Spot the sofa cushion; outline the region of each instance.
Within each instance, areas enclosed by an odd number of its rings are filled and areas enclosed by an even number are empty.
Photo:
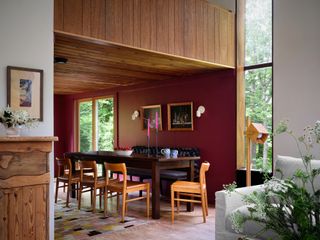
[[[260,232],[263,228],[263,227],[262,223],[251,220],[247,220],[244,224],[241,233],[245,235],[252,236],[253,236]],[[241,212],[239,213],[245,216],[250,216],[250,211],[249,213],[248,206],[250,205],[244,205],[234,210],[227,216],[226,221],[226,230],[230,232],[236,233],[234,229],[233,231],[231,216],[236,212]],[[259,235],[259,239],[279,239],[279,237],[274,231],[270,230],[269,230]]]
[[[301,169],[301,170],[305,171],[305,167],[301,158],[297,158],[288,156],[282,156],[278,155],[277,158],[275,165],[275,170],[280,169],[283,175],[283,178],[289,178],[293,176],[297,169]],[[320,160],[311,160],[311,165],[312,169],[319,168],[320,168]],[[316,177],[314,183],[315,189],[320,189],[320,175]],[[306,186],[307,191],[310,193],[312,190],[310,182]],[[275,171],[275,177],[280,178],[281,178],[281,174],[277,171]],[[299,186],[300,182],[295,181]]]

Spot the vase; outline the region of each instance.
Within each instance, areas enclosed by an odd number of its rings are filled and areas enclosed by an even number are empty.
[[[7,137],[16,137],[20,136],[20,127],[11,127],[6,129],[6,133]]]

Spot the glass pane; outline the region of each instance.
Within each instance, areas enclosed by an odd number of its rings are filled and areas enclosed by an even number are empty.
[[[79,115],[80,145],[80,151],[83,152],[91,151],[92,149],[92,104],[91,100],[86,102],[81,102],[79,105]]]
[[[245,66],[247,66],[265,63],[272,62],[272,0],[246,0],[245,27]]]
[[[96,126],[97,126],[96,132],[97,140],[97,150],[113,150],[114,132],[114,117],[113,102],[113,98],[109,98],[107,99],[99,99],[96,101],[97,115],[97,122]]]
[[[246,116],[250,117],[251,122],[261,123],[267,128],[269,133],[273,132],[272,131],[272,67],[263,68],[245,71],[245,81],[246,85],[245,89],[246,101]],[[270,171],[272,170],[272,138],[269,136],[267,141],[263,144],[258,144],[252,147],[251,160],[253,169],[264,169]]]

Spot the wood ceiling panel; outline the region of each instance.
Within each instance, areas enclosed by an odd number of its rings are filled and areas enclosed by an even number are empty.
[[[68,59],[67,64],[55,64],[54,68],[55,74],[55,79],[54,84],[55,94],[72,94],[104,89],[108,89],[122,86],[124,87],[156,81],[160,81],[187,75],[196,74],[222,69],[231,68],[225,66],[197,60],[136,48],[83,36],[61,32],[62,31],[55,31],[55,44],[54,53],[55,57],[63,57]]]

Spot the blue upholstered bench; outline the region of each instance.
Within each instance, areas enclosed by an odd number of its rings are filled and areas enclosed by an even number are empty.
[[[163,180],[175,181],[178,180],[186,180],[188,175],[186,171],[183,169],[176,169],[174,170],[161,170],[160,175],[160,179]],[[127,167],[128,175],[132,176],[136,176],[140,178],[140,181],[143,181],[145,179],[150,179],[152,174],[151,171],[152,170]],[[188,148],[172,147],[168,148],[173,149],[178,150],[178,156],[181,157],[191,156],[195,157],[196,156],[200,156],[200,152],[198,148]],[[133,152],[133,153],[144,154],[148,154],[148,148],[145,146],[134,146],[133,148],[132,146]],[[150,147],[149,150],[149,154],[156,155],[156,153],[160,153],[162,148],[167,148],[169,147],[158,147],[158,150],[154,147]],[[195,164],[195,178],[196,180],[199,176],[200,161],[196,159]]]

